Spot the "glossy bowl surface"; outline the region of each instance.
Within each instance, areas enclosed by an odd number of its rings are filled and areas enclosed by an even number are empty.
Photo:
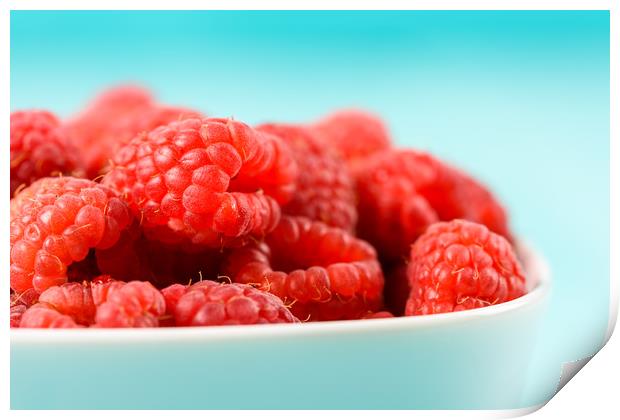
[[[507,303],[474,310],[426,316],[300,324],[127,330],[11,330],[11,409],[59,408],[68,409],[209,409],[246,408],[297,409],[505,409],[520,408],[533,350],[536,345],[540,321],[550,289],[550,273],[543,258],[526,245],[519,245],[531,290],[527,295]]]

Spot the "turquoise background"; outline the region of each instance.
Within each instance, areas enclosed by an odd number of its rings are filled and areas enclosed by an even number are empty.
[[[465,12],[12,12],[11,17],[11,109],[45,107],[67,117],[98,90],[115,82],[136,81],[154,89],[162,101],[198,108],[212,115],[230,116],[252,123],[268,120],[309,121],[336,108],[353,105],[377,111],[386,120],[398,145],[427,149],[466,169],[489,184],[511,211],[513,230],[533,243],[549,259],[555,284],[536,353],[524,405],[542,403],[554,394],[562,363],[585,357],[600,349],[607,329],[609,294],[609,13],[605,11]]]

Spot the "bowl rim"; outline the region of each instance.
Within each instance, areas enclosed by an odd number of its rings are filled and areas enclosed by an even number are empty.
[[[325,335],[338,335],[371,331],[419,330],[486,319],[501,314],[518,311],[541,302],[547,297],[551,288],[551,273],[545,258],[526,241],[518,240],[516,246],[518,253],[521,257],[529,282],[536,282],[528,293],[516,299],[503,303],[486,307],[456,312],[417,316],[321,322],[300,324],[275,324],[236,326],[158,328],[132,329],[18,329],[10,329],[10,344],[64,344],[75,343],[83,344],[126,343],[169,343],[230,340],[236,339],[241,340],[287,336],[291,337]]]

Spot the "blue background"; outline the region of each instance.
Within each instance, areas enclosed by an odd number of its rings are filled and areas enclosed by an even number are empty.
[[[553,273],[554,288],[524,405],[544,402],[554,394],[562,363],[585,357],[600,349],[607,329],[609,292],[609,13],[593,12],[61,12],[11,12],[11,109],[47,108],[67,117],[102,87],[118,82],[137,81],[153,89],[162,101],[197,108],[212,115],[231,116],[253,124],[264,120],[309,121],[337,108],[354,105],[376,111],[385,119],[398,145],[426,149],[466,169],[489,184],[510,210],[514,231],[534,243],[549,260]]]

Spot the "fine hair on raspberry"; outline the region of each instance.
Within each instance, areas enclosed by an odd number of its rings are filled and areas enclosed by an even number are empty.
[[[304,321],[347,319],[359,318],[362,314],[378,310],[382,304],[383,274],[374,249],[367,243],[354,237],[345,230],[331,227],[317,221],[312,221],[306,218],[285,216],[275,230],[265,238],[265,242],[232,251],[223,265],[222,272],[236,282],[251,284],[278,296],[291,306],[292,313]]]

